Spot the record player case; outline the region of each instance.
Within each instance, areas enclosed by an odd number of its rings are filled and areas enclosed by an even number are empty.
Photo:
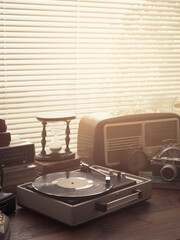
[[[44,215],[52,218],[71,226],[75,226],[91,220],[113,212],[126,207],[146,200],[151,198],[151,181],[147,179],[141,177],[126,173],[95,165],[92,167],[101,172],[107,176],[110,175],[110,182],[113,183],[111,188],[106,191],[99,194],[88,194],[84,197],[64,197],[50,196],[43,193],[37,191],[32,187],[32,183],[23,184],[17,187],[17,203],[21,206],[38,212]],[[97,175],[98,173],[92,170],[89,174]],[[82,171],[82,169],[78,169],[74,171],[72,171],[77,173]],[[119,173],[121,175],[119,178]]]

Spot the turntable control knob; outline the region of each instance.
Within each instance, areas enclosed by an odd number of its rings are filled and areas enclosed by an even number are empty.
[[[123,172],[121,172],[121,178],[125,178],[125,173]]]
[[[106,176],[106,180],[105,178],[106,182],[106,187],[109,187],[111,182],[110,180],[110,176]]]
[[[117,175],[118,179],[121,179],[122,177],[122,176],[121,172],[118,172]]]

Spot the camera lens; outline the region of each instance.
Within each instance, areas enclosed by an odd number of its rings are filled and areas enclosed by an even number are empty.
[[[175,179],[177,175],[177,171],[175,167],[173,165],[169,164],[168,164],[164,166],[163,167],[160,172],[161,173],[161,177],[166,181],[171,181]]]

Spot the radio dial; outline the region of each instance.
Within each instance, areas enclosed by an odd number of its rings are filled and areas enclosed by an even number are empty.
[[[125,155],[124,161],[125,167],[127,172],[134,174],[138,174],[138,172],[146,169],[148,165],[148,162],[146,154],[141,150],[143,149],[135,148],[133,149],[129,149]]]

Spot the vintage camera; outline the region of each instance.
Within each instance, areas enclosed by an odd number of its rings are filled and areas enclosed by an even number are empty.
[[[162,178],[164,181],[168,182],[175,181],[179,181],[180,179],[180,158],[162,157],[156,156],[151,160],[152,170],[152,174],[153,176]]]

